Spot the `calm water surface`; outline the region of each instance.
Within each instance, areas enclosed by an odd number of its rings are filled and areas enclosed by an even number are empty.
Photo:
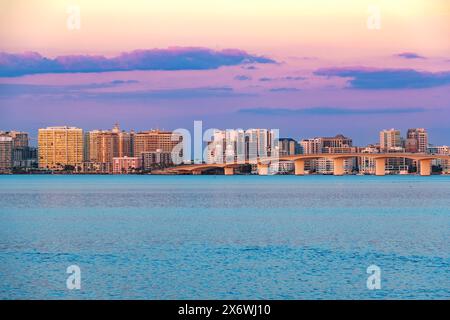
[[[9,176],[0,176],[0,299],[30,298],[35,299],[264,299],[370,299],[374,298],[415,299],[450,299],[450,177],[390,176],[383,177],[353,176],[337,177],[327,176]],[[66,268],[73,263],[81,267],[82,290],[67,290],[66,285]],[[367,267],[373,263],[381,268],[382,288],[374,291],[366,289]]]

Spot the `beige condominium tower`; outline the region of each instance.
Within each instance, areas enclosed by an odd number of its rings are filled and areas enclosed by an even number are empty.
[[[134,135],[134,157],[140,157],[142,153],[147,152],[154,152],[158,151],[165,152],[172,152],[175,146],[182,141],[182,136],[176,133],[168,131],[152,130],[147,131],[139,132]]]
[[[65,166],[76,166],[82,163],[83,159],[83,132],[80,128],[61,126],[63,127],[50,127],[39,129],[38,138],[38,154],[39,168],[58,169],[64,169]]]

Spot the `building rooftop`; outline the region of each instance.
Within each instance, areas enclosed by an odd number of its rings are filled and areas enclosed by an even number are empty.
[[[52,127],[41,128],[38,130],[82,130],[81,128],[65,126],[50,126]]]

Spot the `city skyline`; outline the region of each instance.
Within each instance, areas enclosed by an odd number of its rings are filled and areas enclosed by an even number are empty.
[[[35,135],[30,134],[30,132],[19,128],[6,129],[0,127],[0,134],[9,132],[16,133],[26,133],[27,135],[28,144],[33,147],[37,147],[38,135],[39,130],[47,128],[73,128],[80,129],[84,133],[94,132],[99,133],[109,133],[113,132],[120,133],[143,133],[155,131],[156,132],[174,132],[179,129],[188,131],[190,134],[195,135],[195,123],[189,128],[178,128],[170,129],[158,127],[146,128],[140,130],[136,130],[133,128],[126,130],[117,121],[108,127],[99,128],[97,127],[87,129],[80,126],[64,124],[65,125],[47,125],[40,128],[35,132]],[[399,135],[399,143],[404,147],[411,132],[417,130],[424,130],[427,136],[431,135],[428,129],[419,127],[415,128],[410,127],[400,128],[396,126],[391,128],[381,128],[377,130],[370,142],[366,143],[359,143],[357,137],[352,136],[351,140],[358,146],[366,146],[380,144],[381,133],[393,130],[397,131]],[[345,133],[344,130],[335,132],[329,135],[317,133],[309,136],[301,136],[297,135],[291,136],[282,134],[281,130],[277,128],[263,127],[256,127],[242,128],[202,128],[204,134],[207,130],[230,131],[241,130],[245,131],[257,129],[276,130],[279,132],[278,137],[280,139],[291,139],[299,142],[305,139],[313,139],[323,137],[347,136],[350,137],[351,135]],[[450,145],[450,142],[441,144],[430,142],[427,137],[426,146]],[[422,147],[421,152],[423,152],[426,147]],[[207,142],[207,140],[202,140],[203,142]]]
[[[399,131],[400,133],[404,133],[404,139],[402,138],[402,142],[406,141],[408,134],[408,130],[412,130],[412,126],[408,126],[401,128],[397,126],[375,129],[372,138],[368,138],[368,142],[361,142],[360,137],[348,134],[343,130],[333,132],[326,130],[324,130],[332,133],[328,134],[322,134],[318,133],[307,136],[282,134],[284,133],[280,129],[260,126],[253,126],[255,127],[241,128],[209,128],[205,130],[211,129],[223,131],[244,130],[244,131],[254,129],[262,128],[274,130],[280,130],[279,139],[293,139],[296,141],[301,141],[302,139],[306,139],[322,137],[332,137],[337,135],[352,136],[352,139],[358,146],[378,144],[380,139],[379,135],[381,131],[394,129]],[[81,129],[84,133],[93,131],[104,132],[112,131],[116,126],[123,132],[131,133],[129,132],[137,133],[151,131],[155,131],[172,132],[178,129],[188,130],[192,135],[194,132],[194,125],[186,128],[166,128],[157,126],[155,127],[145,127],[142,129],[137,130],[134,128],[124,129],[123,126],[116,121],[113,125],[106,126],[101,128],[93,126],[92,128],[85,128],[80,126],[68,124],[52,125],[45,125],[37,129],[34,135],[32,132],[19,128],[0,128],[0,133],[11,132],[24,132],[28,134],[28,142],[30,146],[37,147],[38,135],[39,129],[50,127],[71,127]],[[450,140],[444,140],[444,143],[430,143],[430,146],[437,145],[450,145]],[[432,136],[428,127],[426,130],[427,134]],[[419,129],[423,127],[418,127],[414,129]]]
[[[124,128],[140,130],[158,126],[167,130],[189,127],[194,120],[202,120],[208,127],[229,128],[269,127],[280,128],[282,136],[313,136],[319,128],[322,135],[332,135],[339,131],[355,137],[357,144],[369,144],[380,128],[426,127],[437,144],[445,144],[450,133],[448,122],[450,118],[450,45],[448,41],[450,26],[450,6],[444,0],[376,1],[361,0],[298,2],[288,0],[235,2],[195,0],[195,5],[176,0],[143,3],[133,8],[123,2],[111,1],[106,6],[84,0],[75,2],[29,1],[6,1],[1,18],[9,27],[2,29],[0,51],[0,127],[10,130],[17,127],[33,133],[40,127],[65,123],[90,130],[100,127],[107,127],[119,119]]]
[[[168,168],[185,164],[219,164],[215,167],[205,167],[216,171],[222,168],[221,164],[243,164],[260,163],[261,159],[272,159],[274,165],[269,171],[280,174],[293,173],[302,175],[306,172],[320,174],[335,174],[337,164],[339,175],[352,173],[385,175],[384,167],[389,174],[398,173],[402,174],[413,173],[420,169],[421,175],[428,175],[435,171],[444,173],[448,171],[450,148],[446,145],[437,146],[430,143],[426,128],[409,128],[404,136],[400,130],[394,128],[379,130],[379,142],[363,146],[354,145],[353,138],[340,133],[333,136],[318,136],[296,140],[290,137],[280,137],[278,129],[264,128],[238,129],[204,129],[201,122],[196,122],[193,132],[183,129],[173,131],[151,130],[126,132],[117,122],[110,130],[84,130],[80,128],[67,126],[51,126],[39,129],[38,147],[29,146],[29,133],[20,131],[0,131],[0,171],[8,173],[15,172],[32,172],[37,169],[65,172],[75,172],[89,174],[152,173],[159,170],[169,173]],[[224,167],[226,175],[234,174],[233,167]],[[299,154],[306,156],[301,165],[297,163]],[[419,161],[431,167],[429,171],[418,165]],[[245,168],[240,173],[248,173]]]

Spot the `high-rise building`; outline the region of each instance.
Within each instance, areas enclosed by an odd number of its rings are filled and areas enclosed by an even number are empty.
[[[177,133],[170,132],[170,131],[151,130],[147,131],[139,132],[134,134],[134,140],[131,144],[134,148],[133,156],[140,157],[141,153],[146,152],[156,152],[158,149],[162,152],[172,152],[175,146],[182,142],[182,135]]]
[[[119,144],[118,139],[118,135],[110,131],[103,131],[98,134],[96,139],[97,147],[97,162],[104,163],[112,163],[113,158],[119,156],[119,149],[118,151]]]
[[[400,133],[400,131],[395,129],[390,129],[388,130],[382,130],[380,133],[380,147],[382,152],[389,152],[392,150],[396,151],[399,149],[397,148],[402,148],[402,141]]]
[[[118,157],[126,157],[124,156],[131,157],[133,154],[133,146],[134,132],[129,133],[123,130],[120,130],[119,124],[116,123],[114,127],[111,132],[115,135],[117,135],[117,149]]]
[[[84,160],[89,162],[93,162],[93,163],[97,162],[98,154],[97,150],[98,144],[98,137],[102,131],[100,130],[93,130],[85,133],[84,142]]]
[[[352,147],[352,139],[344,136],[345,135],[339,134],[334,137],[322,137],[318,138],[320,142],[322,148],[335,148],[348,147]]]
[[[65,166],[77,166],[81,164],[83,160],[83,133],[82,129],[73,127],[62,126],[60,127],[50,127],[39,129],[38,138],[38,160],[40,168],[57,169],[64,169]]]
[[[405,152],[410,153],[417,153],[418,151],[418,143],[417,139],[407,138],[405,141]]]
[[[254,159],[268,157],[276,157],[278,154],[278,143],[279,139],[278,130],[268,129],[249,129],[245,131],[245,142],[247,154],[246,159]]]
[[[246,137],[245,131],[241,129],[233,130],[215,130],[211,139],[208,143],[206,162],[209,163],[221,163],[239,161],[244,161],[248,159],[249,147],[256,155],[258,146],[250,147],[248,143],[249,137]],[[256,134],[253,138],[256,144],[258,140]]]
[[[279,149],[278,144],[279,140],[277,131],[268,129],[250,129],[246,130],[240,129],[234,129],[230,130],[215,130],[208,144],[207,155],[207,163],[220,163],[251,160],[251,161],[267,157],[277,157]]]
[[[21,168],[28,167],[32,167],[35,165],[36,161],[35,155],[34,148],[29,147],[29,140],[28,133],[24,132],[16,131],[10,131],[6,132],[1,132],[0,135],[8,137],[11,137],[12,141],[12,163],[13,167]]]
[[[13,141],[12,137],[4,135],[0,135],[0,172],[3,173],[7,173],[11,171],[12,170],[13,160]]]
[[[279,148],[279,155],[282,156],[286,156],[298,154],[300,153],[300,147],[297,141],[291,138],[281,138],[280,137],[278,146]]]
[[[101,168],[107,171],[101,171],[104,172],[111,172],[113,159],[115,157],[129,157],[133,154],[132,149],[132,134],[120,130],[119,126],[117,123],[112,130],[93,130],[86,133],[84,138],[85,144],[84,156],[85,160],[99,165],[93,167]]]
[[[322,152],[322,147],[321,140],[318,138],[313,138],[311,139],[302,139],[300,142],[303,154],[317,154]]]
[[[7,133],[11,136],[13,140],[13,148],[25,148],[29,146],[29,140],[28,133],[26,132],[15,131],[11,131]]]
[[[411,144],[414,141],[415,148],[410,148],[410,149],[414,150],[409,152],[413,152],[426,153],[428,150],[428,134],[425,128],[415,128],[413,129],[408,129],[407,134],[407,141],[409,140]]]

